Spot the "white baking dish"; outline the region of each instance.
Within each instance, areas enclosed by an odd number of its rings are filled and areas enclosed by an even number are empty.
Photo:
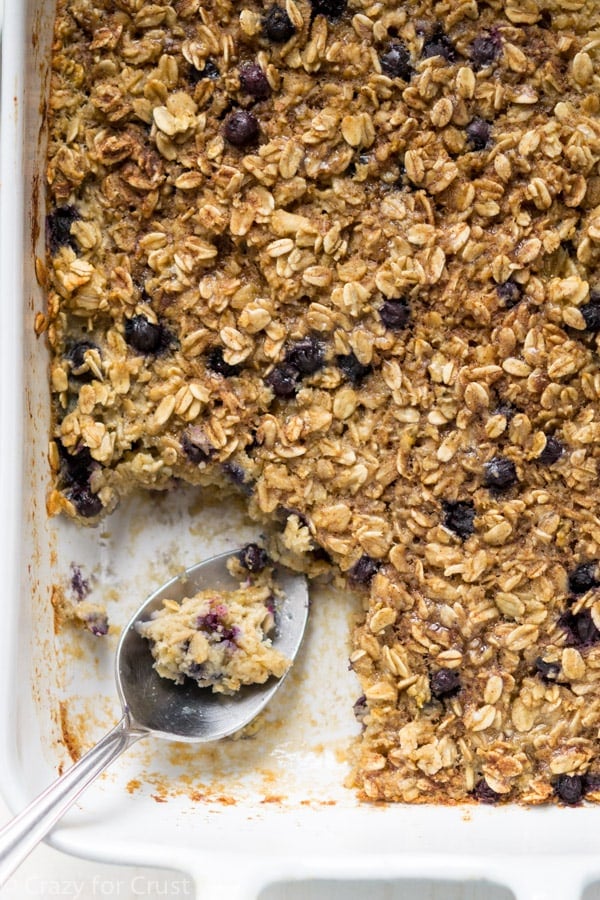
[[[296,669],[273,704],[269,722],[255,738],[192,751],[156,742],[134,747],[89,793],[52,835],[52,844],[62,850],[98,860],[182,868],[195,878],[202,897],[252,898],[266,884],[286,877],[487,879],[511,887],[519,898],[574,900],[600,873],[600,809],[451,808],[361,805],[343,784],[348,764],[344,757],[356,728],[350,706],[359,689],[345,662],[351,602],[322,591],[315,599],[307,641]],[[3,46],[0,248],[1,279],[0,382],[3,619],[0,631],[0,784],[11,807],[19,808],[68,764],[63,725],[72,745],[88,745],[116,720],[118,709],[112,678],[113,638],[55,636],[50,598],[52,584],[67,585],[74,563],[93,581],[94,597],[106,597],[114,624],[123,624],[142,597],[175,570],[254,534],[238,508],[212,501],[203,512],[197,496],[183,490],[167,497],[149,497],[126,504],[100,529],[79,530],[63,520],[47,520],[44,507],[48,421],[47,362],[44,341],[34,336],[34,314],[43,308],[43,294],[34,277],[34,245],[42,256],[43,234],[35,232],[43,204],[43,106],[54,4],[48,0],[6,0]]]

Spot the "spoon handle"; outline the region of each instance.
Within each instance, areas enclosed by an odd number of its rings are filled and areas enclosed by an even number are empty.
[[[0,887],[8,878],[52,828],[84,790],[119,755],[147,732],[131,728],[128,712],[125,712],[120,722],[66,772],[49,786],[18,815],[0,830]]]

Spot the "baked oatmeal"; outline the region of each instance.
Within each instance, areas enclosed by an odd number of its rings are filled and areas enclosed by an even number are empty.
[[[568,803],[600,799],[600,521],[598,517],[600,277],[600,4],[595,0],[418,0],[414,3],[364,0],[242,0],[59,0],[53,53],[48,164],[48,309],[45,321],[53,356],[54,432],[50,455],[55,478],[48,509],[94,524],[134,487],[166,489],[176,481],[229,484],[247,495],[250,514],[279,528],[278,548],[313,573],[331,566],[365,597],[365,620],[355,633],[351,663],[364,691],[356,706],[364,727],[353,782],[361,798],[374,801]]]
[[[268,568],[244,580],[236,590],[203,590],[179,602],[165,598],[162,608],[154,612],[149,620],[137,624],[138,633],[150,642],[155,668],[159,675],[180,684],[187,678],[197,682],[199,687],[211,687],[213,692],[231,694],[237,692],[243,685],[262,684],[272,676],[280,678],[290,666],[290,660],[272,646],[272,637],[275,631],[278,593],[272,578],[272,570]]]

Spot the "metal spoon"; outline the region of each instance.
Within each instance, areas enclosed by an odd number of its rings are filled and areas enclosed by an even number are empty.
[[[163,739],[199,743],[218,740],[236,732],[256,717],[276,692],[283,680],[272,678],[264,684],[245,687],[233,696],[215,694],[192,683],[180,685],[157,676],[148,643],[136,630],[136,622],[147,620],[153,611],[161,607],[164,597],[179,600],[202,589],[232,589],[236,584],[226,568],[226,561],[238,551],[231,551],[211,558],[188,569],[165,584],[148,597],[123,631],[116,653],[116,682],[124,713],[119,723],[76,763],[41,794],[21,813],[0,830],[0,887],[33,849],[47,834],[84,790],[107,766],[136,741],[150,734]],[[284,595],[273,645],[292,661],[301,644],[308,615],[308,593],[306,579],[283,568],[276,568],[275,578]]]

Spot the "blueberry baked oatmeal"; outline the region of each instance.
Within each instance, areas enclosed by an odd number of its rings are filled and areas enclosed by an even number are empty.
[[[241,551],[242,563],[252,553],[265,554],[264,567],[246,576],[237,589],[229,591],[212,589],[203,590],[180,601],[165,598],[162,608],[155,611],[147,621],[137,623],[137,632],[150,642],[155,668],[159,675],[180,684],[187,678],[196,682],[199,687],[210,687],[214,693],[235,694],[243,685],[262,684],[272,676],[283,677],[291,662],[271,644],[276,631],[278,590],[272,578],[272,569],[267,566],[266,553],[253,543]]]
[[[240,0],[59,0],[53,52],[48,163],[48,312],[44,322],[51,346],[54,417],[50,509],[93,525],[133,488],[166,489],[176,481],[229,485],[246,495],[250,514],[278,531],[278,550],[312,573],[330,567],[365,597],[365,619],[355,632],[351,664],[363,687],[355,709],[364,726],[353,781],[361,798],[373,801],[567,803],[600,799],[600,536],[598,467],[600,454],[600,4],[594,0],[416,0]]]

